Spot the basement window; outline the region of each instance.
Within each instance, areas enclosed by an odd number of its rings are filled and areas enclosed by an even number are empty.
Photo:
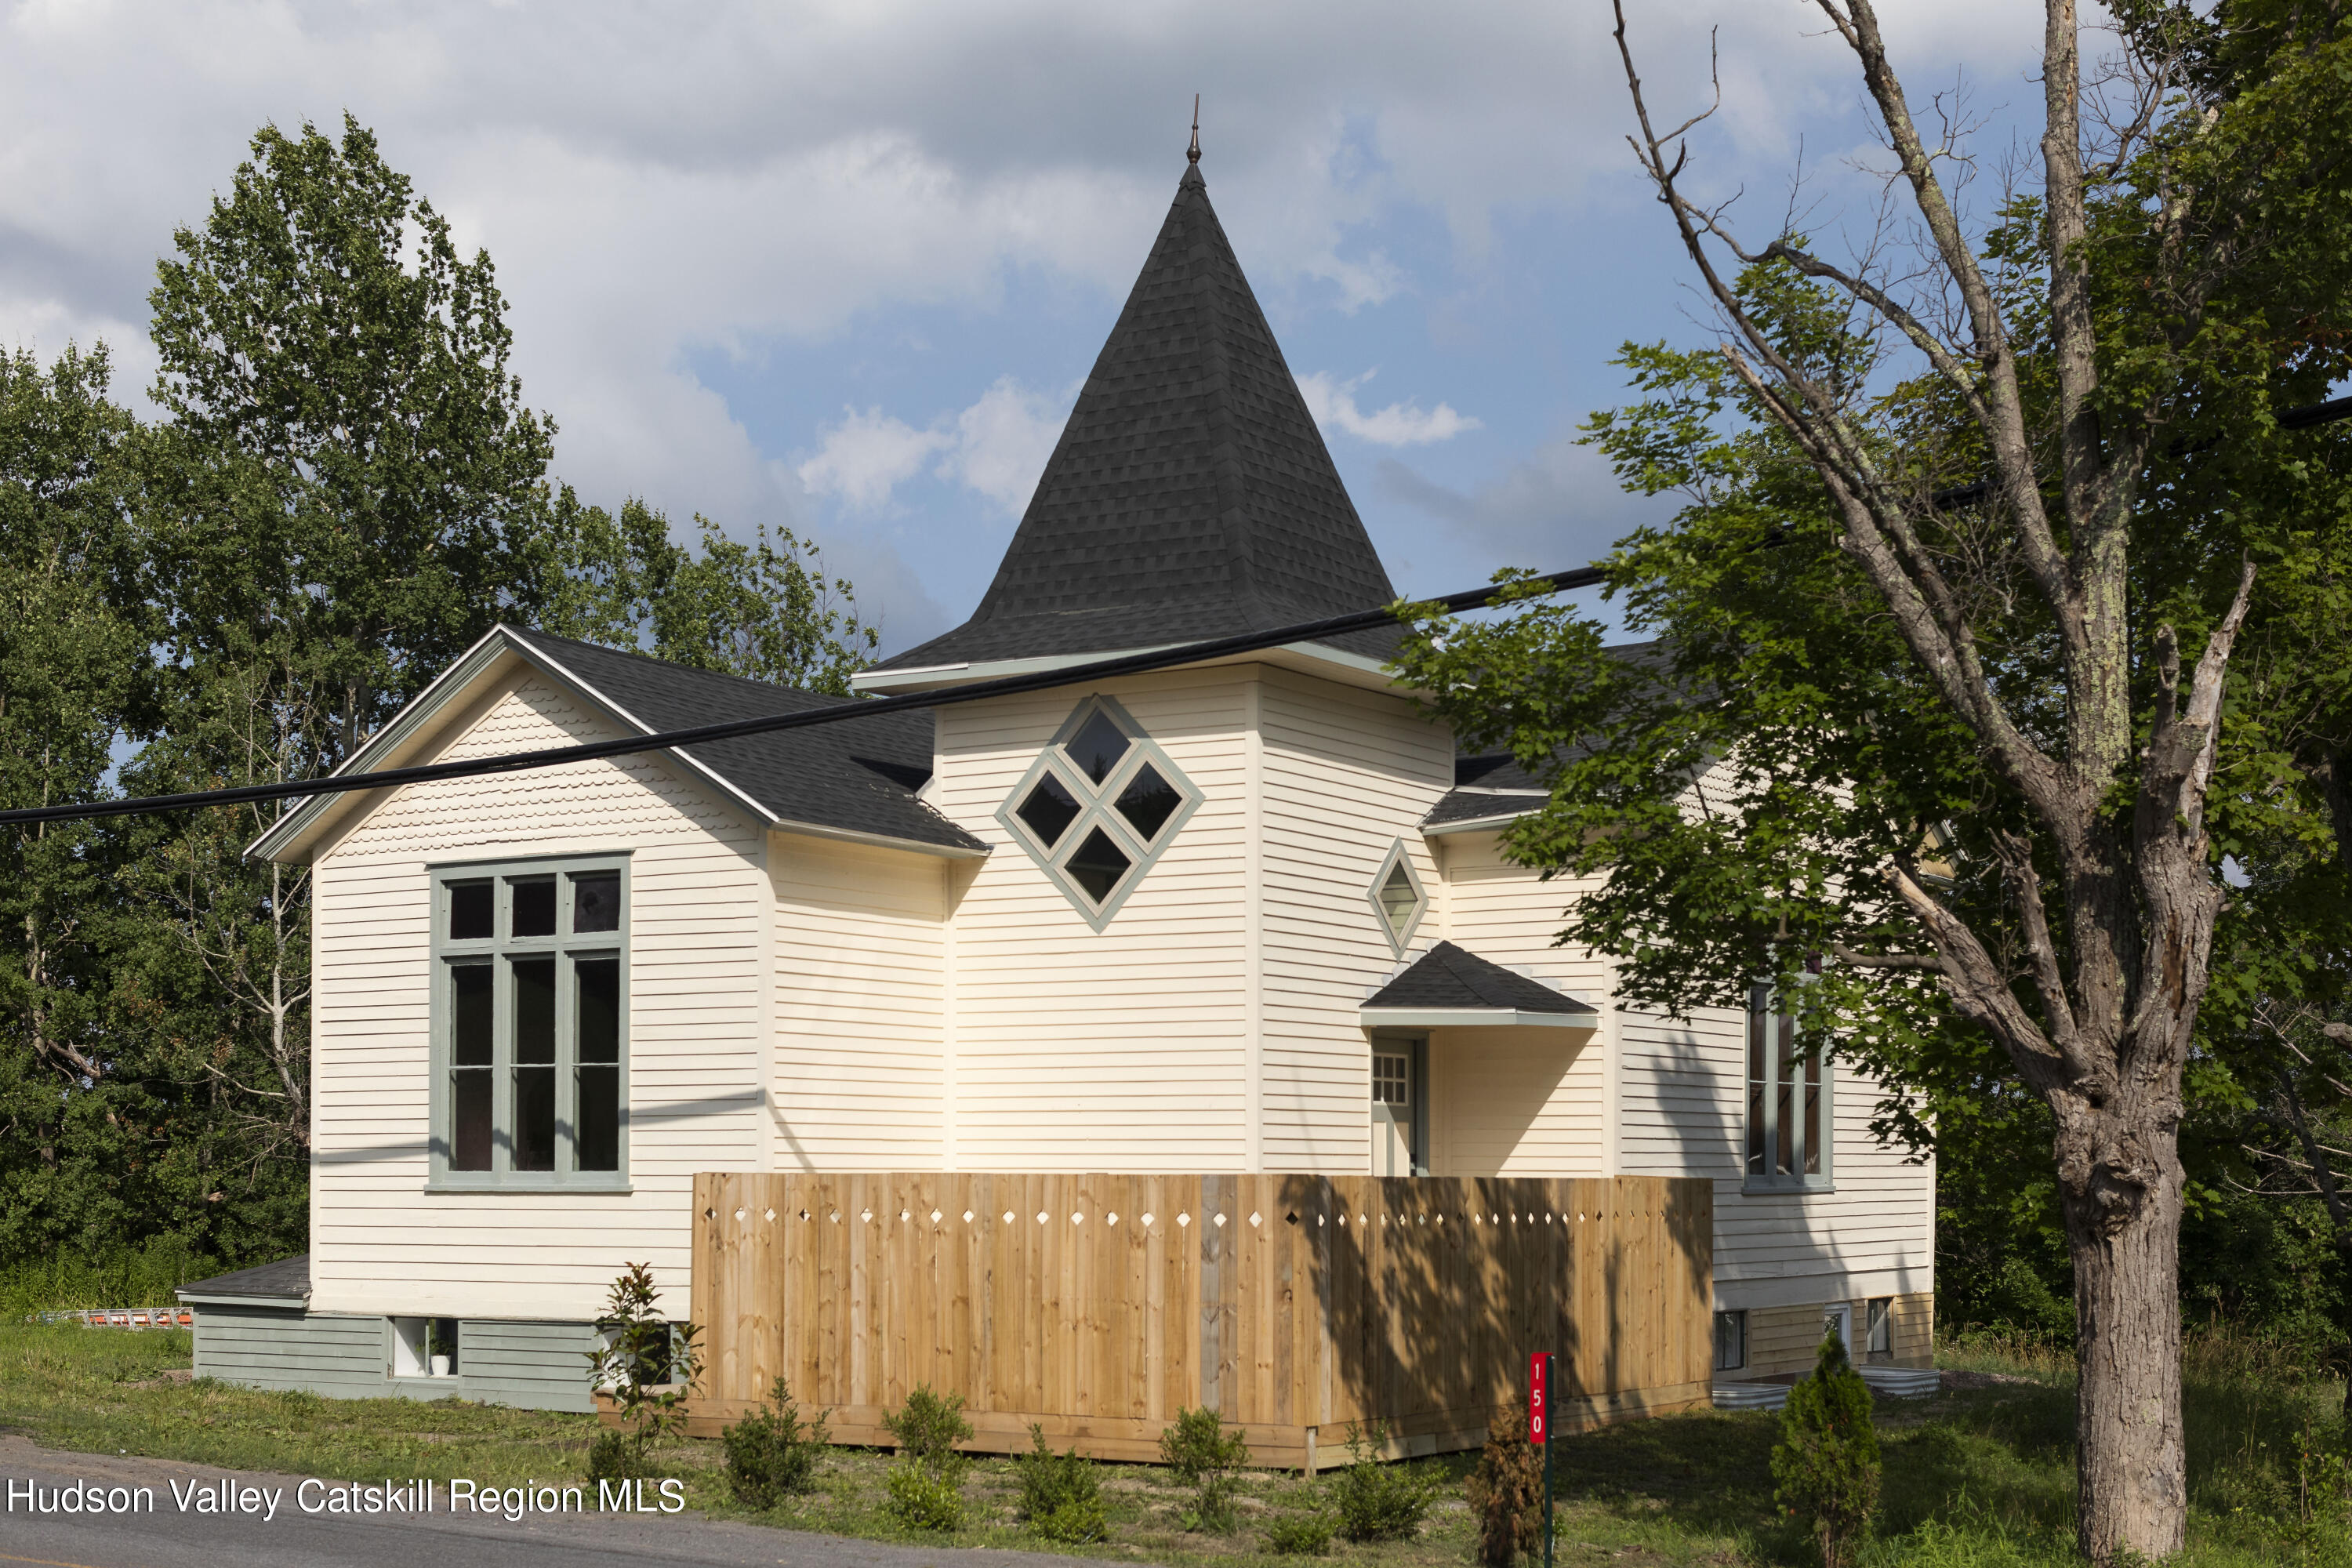
[[[1892,1297],[1869,1300],[1866,1306],[1865,1355],[1871,1362],[1891,1362],[1894,1358],[1892,1311]]]
[[[1747,1346],[1748,1315],[1745,1310],[1717,1310],[1714,1315],[1714,1369],[1717,1371],[1734,1371],[1743,1369],[1747,1363]]]

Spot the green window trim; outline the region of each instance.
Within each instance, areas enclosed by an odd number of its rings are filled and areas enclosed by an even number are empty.
[[[430,866],[432,942],[428,1192],[628,1192],[630,856],[619,851]]]

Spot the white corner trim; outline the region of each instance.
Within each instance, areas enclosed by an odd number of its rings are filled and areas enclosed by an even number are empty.
[[[1364,1027],[1482,1027],[1486,1026],[1557,1027],[1591,1031],[1600,1027],[1600,1014],[1590,1007],[1575,1013],[1542,1012],[1506,1008],[1451,1008],[1378,1007],[1369,1005],[1359,1007],[1360,1020]]]

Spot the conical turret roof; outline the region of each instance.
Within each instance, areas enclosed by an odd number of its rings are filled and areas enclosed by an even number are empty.
[[[1212,206],[1197,164],[1189,165],[1150,255],[1078,399],[985,597],[964,626],[885,662],[884,668],[1109,652],[1266,629],[1378,605],[1396,596]],[[1351,652],[1385,656],[1399,634],[1384,629],[1333,640]]]

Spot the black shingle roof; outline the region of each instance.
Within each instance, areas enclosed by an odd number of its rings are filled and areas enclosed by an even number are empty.
[[[1479,957],[1449,942],[1441,942],[1362,1005],[1369,1008],[1486,1009],[1591,1016],[1597,1011],[1591,1005]]]
[[[1080,395],[985,597],[964,626],[884,662],[883,668],[1139,648],[1271,628],[1380,605],[1397,597],[1212,207],[1198,166],[1188,167],[1164,225]],[[1392,650],[1402,631],[1383,628],[1332,639],[1333,646],[1380,658]]]
[[[265,1298],[307,1298],[310,1292],[308,1253],[178,1287],[179,1295]]]
[[[802,729],[690,746],[683,751],[780,819],[883,837],[984,852],[989,846],[915,797],[932,771],[933,728],[929,714],[898,712]],[[513,633],[656,732],[858,701],[769,684],[530,631]]]

